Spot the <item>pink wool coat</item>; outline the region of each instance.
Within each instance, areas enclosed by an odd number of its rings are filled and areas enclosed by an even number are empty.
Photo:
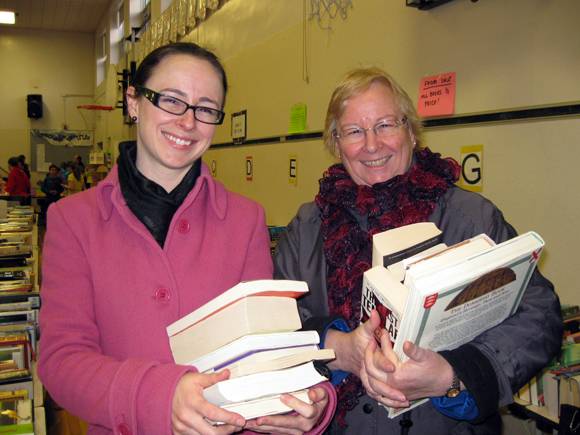
[[[272,277],[273,271],[264,212],[259,204],[225,189],[222,184],[213,180],[207,167],[204,163],[200,177],[171,222],[164,248],[160,247],[145,227],[129,210],[119,188],[117,167],[96,187],[59,201],[49,208],[43,255],[40,322],[41,334],[38,369],[39,377],[55,401],[70,412],[90,423],[89,434],[156,435],[171,434],[170,418],[173,393],[180,377],[196,368],[174,364],[165,327],[242,281]],[[325,428],[333,412],[327,412],[315,433]],[[328,410],[334,407],[334,391],[330,390],[332,400]]]

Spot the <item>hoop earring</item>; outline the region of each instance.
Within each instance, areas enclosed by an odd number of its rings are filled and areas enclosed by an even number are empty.
[[[138,116],[133,116],[131,119],[131,120],[133,123],[137,123],[138,118],[136,117]]]

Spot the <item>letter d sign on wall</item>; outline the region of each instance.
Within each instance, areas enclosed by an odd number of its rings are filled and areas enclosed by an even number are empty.
[[[253,177],[253,158],[251,157],[246,157],[246,177],[247,181],[252,181]]]
[[[482,165],[483,167],[483,145],[473,145],[469,146],[461,146],[461,175],[459,185],[464,189],[475,192],[482,192],[483,182]]]

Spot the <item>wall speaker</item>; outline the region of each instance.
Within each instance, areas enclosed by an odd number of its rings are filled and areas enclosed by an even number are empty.
[[[42,118],[43,115],[42,96],[43,95],[36,94],[32,95],[27,95],[27,107],[28,117],[36,119]]]

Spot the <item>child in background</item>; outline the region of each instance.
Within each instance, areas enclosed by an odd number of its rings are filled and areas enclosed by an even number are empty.
[[[45,204],[43,212],[47,210],[49,205],[59,200],[64,189],[62,185],[62,181],[58,174],[58,167],[53,164],[49,168],[49,173],[44,180],[41,187],[41,191],[46,194]]]

